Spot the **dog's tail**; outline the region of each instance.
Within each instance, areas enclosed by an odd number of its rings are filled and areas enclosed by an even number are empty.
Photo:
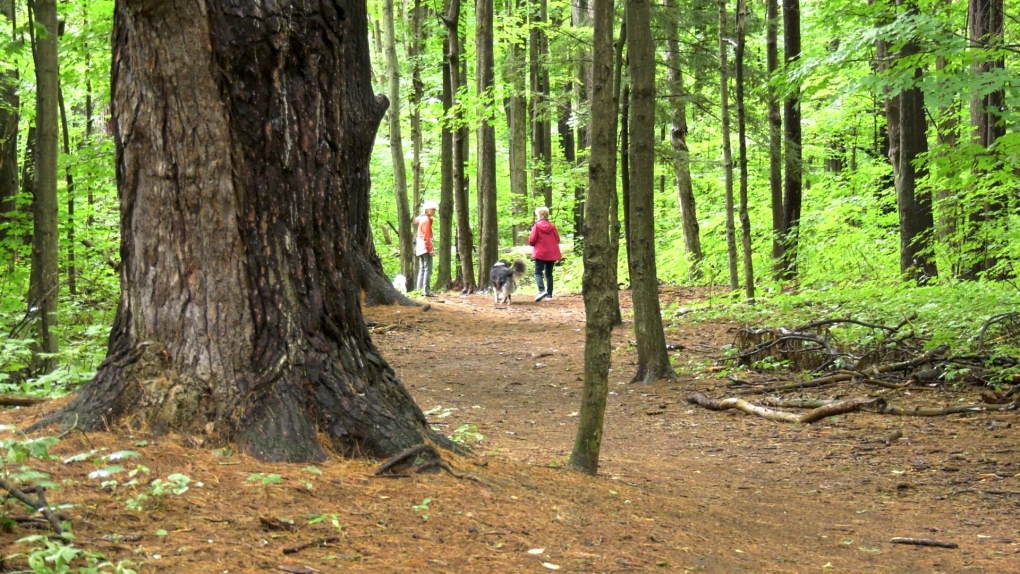
[[[518,258],[515,261],[512,267],[514,274],[515,278],[518,279],[522,277],[526,271],[526,265],[522,259]]]

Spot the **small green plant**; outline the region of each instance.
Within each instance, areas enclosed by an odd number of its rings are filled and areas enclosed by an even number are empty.
[[[412,506],[413,510],[417,512],[421,517],[425,521],[429,520],[429,506],[432,502],[431,498],[425,498],[421,503]]]
[[[334,513],[328,514],[307,515],[308,524],[317,524],[328,520],[333,527],[337,529],[341,533],[343,533],[343,528],[339,520],[338,515]]]
[[[180,496],[189,490],[190,478],[182,474],[170,474],[166,480],[157,478],[151,482],[146,490],[138,494],[138,496],[127,500],[126,504],[129,509],[141,511],[146,509],[151,505],[154,509],[160,507],[166,494],[170,493],[176,496]],[[202,483],[196,483],[200,486]]]
[[[485,437],[479,432],[475,424],[463,424],[453,431],[453,432],[449,437],[453,442],[464,445],[468,444],[470,442],[480,443]]]
[[[276,474],[255,473],[249,476],[247,480],[250,482],[255,482],[259,483],[263,486],[267,487],[270,485],[283,483],[280,475]]]
[[[34,545],[24,555],[33,573],[40,574],[63,574],[68,573],[89,574],[109,572],[115,574],[138,574],[130,567],[134,565],[131,561],[121,561],[115,564],[111,562],[101,553],[82,550],[73,545],[73,535],[69,532],[64,532],[59,541],[44,535],[33,535],[20,539],[17,543]],[[19,556],[15,555],[7,558]]]

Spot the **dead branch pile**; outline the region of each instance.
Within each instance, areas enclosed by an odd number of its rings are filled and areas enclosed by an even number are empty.
[[[947,344],[926,349],[930,342],[917,334],[911,323],[915,317],[908,317],[896,325],[890,326],[849,319],[826,319],[791,329],[782,328],[766,329],[745,328],[738,331],[733,345],[737,352],[730,360],[736,365],[759,371],[773,370],[780,366],[810,372],[815,376],[807,380],[775,382],[742,380],[730,375],[731,387],[737,395],[766,395],[761,406],[737,397],[714,399],[697,392],[687,397],[688,402],[713,410],[735,409],[776,421],[808,424],[830,416],[858,411],[901,416],[941,416],[958,413],[1016,410],[1020,404],[1020,359],[991,349],[1020,347],[1020,312],[992,316],[975,336],[975,351],[953,354]],[[951,406],[899,406],[890,402],[891,395],[908,389],[956,392],[963,388],[973,388],[980,392],[980,402],[960,404],[955,396]],[[865,330],[866,336],[854,338],[865,342],[854,345],[842,342],[831,330],[837,326]],[[802,397],[782,398],[779,393],[800,392],[823,390],[835,397],[860,396],[848,399],[806,399]],[[798,414],[768,407],[812,409]]]

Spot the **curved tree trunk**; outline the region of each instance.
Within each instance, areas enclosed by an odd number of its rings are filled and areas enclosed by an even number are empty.
[[[267,6],[227,0],[200,3],[177,0],[157,3],[118,2],[114,15],[112,101],[121,212],[121,295],[106,358],[95,377],[66,408],[43,423],[73,420],[85,430],[133,418],[157,432],[206,433],[216,439],[237,441],[240,450],[265,460],[301,461],[325,458],[327,451],[383,457],[427,440],[440,440],[370,340],[359,306],[355,266],[371,259],[366,253],[369,162],[373,139],[387,104],[371,94],[365,3],[358,0],[325,3],[297,0]]]

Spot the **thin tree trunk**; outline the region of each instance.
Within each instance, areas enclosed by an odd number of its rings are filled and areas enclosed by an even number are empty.
[[[20,102],[17,87],[18,73],[16,67],[0,72],[0,241],[7,235],[8,215],[15,210],[15,199],[19,191],[18,162],[18,138]],[[0,0],[0,14],[4,15],[11,24],[13,36],[17,28],[14,0]]]
[[[623,209],[624,240],[626,244],[626,259],[629,279],[633,288],[633,253],[631,199],[631,182],[630,161],[631,157],[630,142],[630,87],[629,83],[622,88],[620,100],[620,144],[619,148],[620,166],[620,181]]]
[[[489,271],[498,258],[499,241],[497,210],[495,130],[489,119],[483,118],[477,130],[477,193],[479,200],[480,219],[478,285],[485,286],[489,284]],[[493,96],[494,77],[493,24],[493,0],[476,0],[475,6],[476,38],[476,96],[487,100]]]
[[[772,276],[777,282],[783,278],[785,266],[784,223],[782,156],[782,141],[783,137],[782,116],[775,88],[769,85],[766,94],[768,110],[769,134],[769,176],[772,222]],[[778,0],[766,0],[766,56],[768,78],[775,78],[779,71],[778,45],[779,9]]]
[[[411,113],[410,117],[412,144],[412,189],[411,214],[416,213],[422,204],[423,199],[421,194],[422,174],[421,154],[423,145],[421,125],[421,106],[424,99],[424,84],[421,78],[421,59],[423,54],[421,49],[423,9],[421,5],[421,0],[414,0],[414,7],[411,15],[412,21],[412,38],[409,52],[412,63],[412,72]],[[414,265],[413,276],[417,276],[417,265]]]
[[[69,295],[77,295],[77,269],[75,263],[75,189],[74,180],[69,166],[65,166],[65,181],[66,185],[68,218],[67,229],[67,282]],[[58,98],[62,135],[63,151],[66,156],[70,156],[70,144],[65,104],[62,90],[58,84]]]
[[[549,65],[549,41],[548,36],[543,29],[540,34],[540,60],[539,73],[541,78],[539,86],[541,102],[543,102],[542,113],[541,136],[543,140],[542,147],[542,160],[544,188],[544,205],[551,207],[553,203],[552,194],[552,125],[550,104],[551,96]],[[539,0],[540,6],[540,18],[543,23],[549,23],[548,10],[548,0]]]
[[[737,40],[735,52],[735,71],[738,130],[739,195],[739,216],[741,227],[741,235],[743,266],[745,286],[745,296],[748,303],[753,303],[755,299],[755,292],[751,240],[751,226],[748,213],[748,174],[746,140],[746,121],[744,87],[745,24],[747,11],[746,0],[737,0],[736,26]]]
[[[950,254],[948,259],[953,270],[953,276],[959,277],[960,267],[959,261],[961,242],[959,237],[960,217],[960,206],[955,188],[951,184],[941,183],[935,189],[935,210],[938,215],[936,219],[937,242]],[[954,99],[953,103],[940,109],[937,127],[937,139],[945,155],[957,153],[959,122],[959,102]],[[940,55],[936,61],[936,71],[942,71],[949,67],[949,59]]]
[[[730,289],[734,291],[739,288],[734,210],[733,181],[733,164],[731,146],[730,124],[728,94],[728,86],[729,76],[728,71],[727,46],[728,42],[726,35],[728,31],[726,13],[726,0],[716,0],[719,12],[719,59],[720,81],[720,111],[722,131],[722,143],[723,165],[725,184],[725,228]]]
[[[628,28],[627,45],[632,88],[630,136],[631,151],[630,178],[632,186],[630,204],[631,223],[632,285],[635,334],[638,354],[638,368],[632,380],[648,383],[664,378],[675,378],[666,349],[659,301],[655,249],[654,180],[655,150],[655,100],[656,96],[655,73],[655,53],[651,33],[649,0],[627,0],[626,7]]]
[[[394,26],[393,0],[383,0],[383,38],[388,84],[389,112],[388,110],[389,142],[393,169],[394,195],[397,212],[401,270],[405,277],[414,277],[414,259],[413,236],[411,227],[412,213],[408,203],[406,169],[401,132],[400,85],[399,65],[396,48]]]
[[[477,289],[475,281],[473,263],[473,240],[470,223],[467,189],[465,182],[466,142],[466,129],[460,127],[453,131],[452,154],[452,186],[457,223],[457,247],[463,293],[471,293]],[[451,93],[453,98],[453,119],[456,126],[463,126],[463,112],[457,99],[461,86],[461,44],[459,36],[459,17],[461,4],[460,0],[449,0],[444,20],[446,24],[448,34],[447,39]]]
[[[579,62],[576,69],[575,86],[576,84],[575,96],[577,111],[576,116],[578,120],[576,139],[576,167],[581,167],[585,160],[585,151],[589,145],[589,139],[588,126],[583,121],[585,117],[590,117],[588,106],[588,95],[591,91],[592,59],[592,52],[586,46],[579,55]],[[574,209],[573,218],[575,234],[575,246],[581,243],[580,239],[583,235],[585,206],[587,187],[582,184],[574,187]],[[593,0],[579,0],[572,4],[572,21],[574,26],[578,28],[587,28],[591,26],[593,17]]]
[[[34,216],[33,247],[33,264],[40,266],[35,276],[39,282],[34,292],[39,296],[33,305],[39,309],[41,330],[42,352],[55,355],[59,349],[57,333],[57,306],[60,282],[58,264],[59,253],[57,191],[59,120],[58,91],[57,32],[58,26],[56,0],[35,0],[33,11],[37,25],[48,32],[44,35],[35,35],[33,42],[36,73],[36,124],[38,132],[33,209]],[[55,368],[57,361],[52,357],[43,360],[43,369],[48,373]]]
[[[616,194],[615,154],[616,114],[613,93],[613,0],[593,0],[594,18],[591,107],[592,119],[590,124],[591,146],[589,161],[589,192],[586,204],[584,266],[582,291],[585,304],[585,330],[584,383],[575,442],[567,465],[572,469],[592,475],[597,474],[608,386],[608,374],[611,363],[611,336],[613,305],[612,292],[616,291],[616,285],[610,282],[611,269],[616,263],[605,256],[609,248],[610,197]]]
[[[505,68],[505,83],[512,87],[509,98],[508,126],[510,131],[509,154],[511,205],[513,220],[513,245],[526,245],[530,228],[528,189],[527,154],[528,109],[527,104],[527,88],[525,78],[527,47],[518,43],[511,43],[508,47],[508,64]],[[517,25],[524,26],[521,14],[520,0],[507,0],[508,18]]]
[[[295,1],[269,6],[212,0],[202,5],[181,0],[142,4],[122,2],[114,8],[112,106],[121,206],[121,295],[106,358],[98,372],[67,407],[42,423],[69,422],[84,430],[111,427],[131,418],[152,431],[209,435],[210,441],[237,441],[239,450],[263,460],[304,461],[325,459],[327,452],[383,458],[425,441],[450,442],[430,430],[427,421],[372,343],[360,309],[355,257],[364,247],[371,147],[386,105],[372,94],[367,34],[345,33],[368,28],[364,5]],[[272,27],[265,22],[302,22],[300,27]]]
[[[799,87],[794,86],[784,101],[785,131],[785,166],[783,236],[784,248],[784,280],[796,280],[798,267],[797,259],[802,199],[802,140],[800,98]],[[799,60],[801,52],[800,5],[799,0],[783,0],[784,42],[784,59],[788,70]]]
[[[453,97],[451,81],[452,77],[448,48],[442,66],[443,77],[442,82],[442,102],[444,114],[441,130],[441,173],[439,215],[439,262],[437,271],[436,290],[442,292],[449,290],[452,282],[453,217],[454,206],[453,177],[453,153],[454,143],[453,132],[450,128],[450,120],[452,116]]]
[[[629,171],[620,157],[621,167],[618,171],[626,187],[617,192],[615,186],[610,198],[610,221],[609,240],[610,250],[609,254],[612,289],[613,305],[613,326],[622,325],[622,312],[620,308],[619,287],[620,283],[618,267],[620,247],[620,193],[623,193],[624,203],[624,218],[628,218],[629,197],[627,193],[629,186]],[[616,167],[617,140],[617,120],[627,117],[629,111],[621,112],[621,85],[623,81],[623,67],[625,63],[624,50],[626,43],[626,13],[620,26],[619,38],[614,46],[615,53],[613,83],[613,143],[614,171]],[[628,240],[627,244],[628,282],[630,281],[630,249]],[[625,122],[621,129],[621,140],[626,138],[627,128]]]
[[[670,140],[674,156],[671,161],[675,179],[687,260],[689,280],[697,281],[701,280],[703,259],[690,166],[690,155],[687,143],[688,128],[686,114],[686,105],[679,45],[673,0],[663,0],[667,14],[663,19],[667,38],[666,42],[667,80],[669,88],[670,116],[671,121]]]

